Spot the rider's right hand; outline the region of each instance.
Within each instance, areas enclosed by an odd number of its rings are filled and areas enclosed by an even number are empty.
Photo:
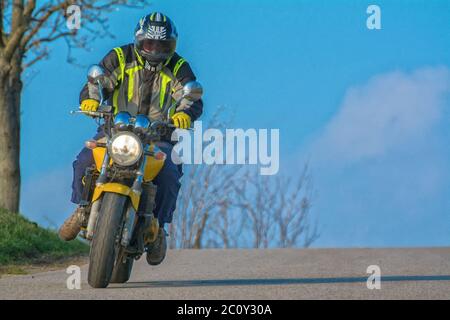
[[[81,111],[97,111],[98,107],[99,107],[99,103],[97,100],[91,99],[86,99],[82,101],[80,107]]]

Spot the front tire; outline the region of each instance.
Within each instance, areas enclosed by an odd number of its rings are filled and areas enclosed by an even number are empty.
[[[124,283],[128,281],[131,275],[132,267],[133,267],[134,259],[130,257],[126,258],[125,262],[123,262],[121,257],[119,256],[118,260],[116,263],[112,272],[110,283],[117,283],[119,284]]]
[[[98,219],[91,245],[90,254],[90,259],[88,275],[88,284],[94,288],[106,288],[110,282],[114,266],[116,255],[116,248],[122,227],[124,215],[126,209],[127,197],[119,194],[111,193],[105,193],[103,197]]]

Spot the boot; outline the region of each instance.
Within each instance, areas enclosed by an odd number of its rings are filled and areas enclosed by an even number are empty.
[[[69,218],[67,218],[59,230],[59,236],[61,240],[68,241],[74,240],[77,236],[81,230],[85,214],[85,209],[81,207],[78,207]]]
[[[157,218],[152,217],[152,219],[149,227],[144,236],[144,242],[147,247],[152,243],[156,241],[158,236],[159,230],[159,223]]]
[[[165,228],[159,228],[158,234],[156,240],[148,245],[147,248],[147,252],[146,257],[148,264],[153,265],[159,265],[164,259],[166,254],[167,248],[166,233],[164,229]]]

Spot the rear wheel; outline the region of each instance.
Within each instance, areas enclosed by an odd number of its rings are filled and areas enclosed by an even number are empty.
[[[116,255],[116,246],[119,246],[120,234],[122,227],[124,215],[127,203],[127,197],[119,194],[111,193],[105,193],[103,197],[98,219],[91,245],[88,278],[89,285],[95,288],[106,288],[110,282],[114,266]]]

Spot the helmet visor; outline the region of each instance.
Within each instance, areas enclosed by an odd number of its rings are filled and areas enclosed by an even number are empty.
[[[159,40],[143,39],[139,41],[138,42],[138,47],[141,52],[150,55],[159,56],[159,55],[163,56],[167,56],[172,55],[175,51],[175,47],[176,43],[175,41],[167,40]]]
[[[166,41],[156,40],[144,39],[142,42],[142,50],[148,53],[164,53],[169,54],[173,52],[175,48],[174,47],[174,42],[172,41]]]
[[[138,41],[137,46],[142,55],[151,61],[157,62],[161,62],[169,58],[175,52],[176,42],[172,40],[158,40],[146,39],[142,39]]]

